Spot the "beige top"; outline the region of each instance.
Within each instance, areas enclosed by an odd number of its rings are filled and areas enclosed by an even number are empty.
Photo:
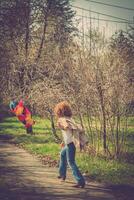
[[[58,122],[58,126],[61,128],[64,141],[65,144],[70,144],[68,143],[74,142],[77,147],[80,143],[83,146],[88,143],[88,139],[85,133],[84,132],[84,131],[80,125],[75,123],[75,121],[71,118],[66,117],[62,117],[60,118],[59,118]]]
[[[73,122],[74,124],[73,119],[65,117],[61,117],[60,119],[59,117],[58,124],[60,128],[61,128],[64,141],[65,144],[69,144],[69,143],[73,142],[74,138],[73,137],[73,131],[72,131],[74,128],[72,125]]]
[[[73,134],[71,130],[67,129],[68,130],[62,130],[62,134],[63,136],[64,142],[66,145],[71,143],[72,141],[73,143]]]

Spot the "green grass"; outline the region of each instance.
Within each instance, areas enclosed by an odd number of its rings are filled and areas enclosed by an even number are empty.
[[[101,158],[91,156],[84,154],[84,155],[82,154],[77,157],[77,161],[79,165],[82,170],[87,172],[91,178],[99,181],[103,181],[107,183],[120,184],[134,184],[134,168],[132,164],[125,163],[113,160],[109,160]]]
[[[55,143],[54,138],[51,131],[50,121],[47,119],[42,119],[38,117],[34,117],[36,123],[33,128],[35,135],[27,135],[24,127],[16,118],[16,117],[5,118],[4,122],[0,123],[0,135],[4,134],[13,136],[12,137],[12,141],[17,144],[21,146],[31,153],[41,156],[50,156],[52,161],[53,160],[59,160],[60,145]],[[126,162],[115,160],[110,160],[93,156],[89,154],[84,153],[77,153],[77,157],[76,157],[78,165],[83,172],[87,172],[91,178],[100,181],[117,184],[134,184],[134,168],[132,164]],[[133,141],[134,133],[134,129],[132,126],[134,119],[130,117],[129,124],[129,130],[127,134],[127,136],[128,154],[132,154],[132,156],[134,152]]]
[[[46,155],[50,155],[52,160],[58,159],[59,151],[60,151],[60,147],[59,145],[54,143],[38,144],[34,144],[30,143],[32,144],[28,144],[24,147],[29,150],[31,150],[29,151],[35,154],[43,156]]]

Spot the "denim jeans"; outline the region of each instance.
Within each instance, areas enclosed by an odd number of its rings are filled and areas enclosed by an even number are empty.
[[[66,177],[67,166],[67,162],[68,163],[72,170],[73,175],[76,180],[78,184],[83,185],[85,184],[85,180],[84,179],[75,162],[75,155],[76,149],[73,142],[71,143],[70,144],[65,146],[62,150],[60,155],[60,159],[59,172],[60,176],[65,177]]]

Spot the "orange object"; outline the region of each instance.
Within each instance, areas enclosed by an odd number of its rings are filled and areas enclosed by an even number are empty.
[[[28,109],[28,108],[24,106],[24,104],[22,100],[21,99],[14,109],[11,109],[11,113],[12,112],[16,115],[20,122],[21,121],[24,125],[25,123],[25,126],[26,128],[31,127],[34,123],[35,125],[35,122],[32,118],[31,113]]]
[[[64,148],[65,144],[62,142],[60,145],[61,148]]]

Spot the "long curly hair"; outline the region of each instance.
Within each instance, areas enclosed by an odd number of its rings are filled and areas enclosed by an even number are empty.
[[[58,118],[63,117],[71,117],[72,115],[72,111],[70,106],[68,102],[67,101],[63,101],[59,103],[55,106],[54,111],[55,114]]]

